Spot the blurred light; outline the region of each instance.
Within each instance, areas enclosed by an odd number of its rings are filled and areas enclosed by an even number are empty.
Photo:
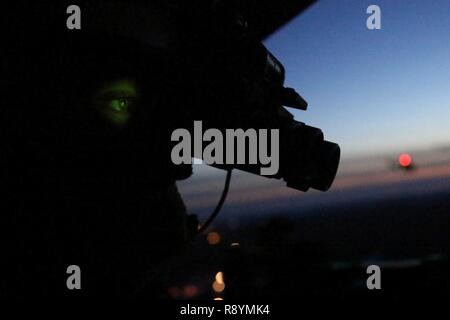
[[[215,280],[212,286],[213,290],[218,293],[223,292],[225,288],[225,284],[224,283],[220,283],[216,281]]]
[[[220,284],[224,284],[223,277],[223,272],[217,272],[216,276],[215,277],[215,281]]]
[[[238,242],[233,242],[232,244],[231,242],[231,247],[236,247],[240,246],[240,243]]]
[[[194,285],[187,285],[186,287],[185,285],[183,292],[184,290],[184,296],[188,298],[191,298],[197,296],[199,291],[197,287]]]
[[[399,156],[399,163],[402,167],[406,167],[410,166],[412,162],[412,158],[409,154],[405,153]]]
[[[220,233],[214,232],[209,232],[207,236],[207,240],[210,245],[216,245],[220,242],[221,238],[219,234]]]
[[[178,298],[182,296],[183,294],[182,290],[180,288],[173,286],[168,288],[168,294],[173,298]]]
[[[224,299],[220,297],[216,297],[216,298],[213,299],[215,300],[224,300]]]

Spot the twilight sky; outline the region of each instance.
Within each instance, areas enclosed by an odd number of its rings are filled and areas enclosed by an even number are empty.
[[[389,152],[399,152],[450,144],[450,4],[449,0],[415,1],[390,0],[386,1],[324,0],[318,2],[266,40],[265,45],[286,67],[286,85],[296,88],[309,104],[309,111],[294,111],[297,120],[322,129],[327,139],[340,143],[344,159],[359,155],[372,155]],[[381,8],[381,30],[370,30],[366,28],[367,6],[375,4]]]

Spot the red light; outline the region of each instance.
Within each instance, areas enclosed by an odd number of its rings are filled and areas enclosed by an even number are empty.
[[[188,285],[184,287],[184,293],[185,297],[190,298],[192,298],[198,295],[199,292],[198,288],[194,285]]]
[[[410,166],[412,162],[412,158],[409,154],[405,153],[403,154],[401,154],[399,158],[399,164],[403,167],[408,167]]]

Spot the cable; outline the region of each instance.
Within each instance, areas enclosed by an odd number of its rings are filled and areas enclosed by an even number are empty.
[[[205,222],[198,230],[199,234],[203,232],[211,223],[216,217],[220,211],[226,198],[228,191],[230,183],[231,177],[232,169],[227,169],[227,173],[224,188],[220,199],[214,211],[213,212]]]

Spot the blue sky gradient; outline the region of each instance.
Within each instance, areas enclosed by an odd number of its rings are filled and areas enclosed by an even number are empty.
[[[322,129],[328,139],[341,145],[343,158],[406,151],[443,145],[450,145],[450,1],[439,0],[427,1],[349,1],[326,0],[320,1],[265,40],[265,45],[286,67],[286,85],[296,88],[309,103],[309,111],[293,111],[297,120]],[[367,7],[376,3],[381,9],[381,30],[370,30],[366,29]]]

